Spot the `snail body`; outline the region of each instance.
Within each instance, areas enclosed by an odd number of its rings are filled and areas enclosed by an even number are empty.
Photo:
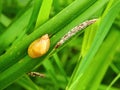
[[[31,43],[28,49],[28,55],[32,58],[36,58],[40,57],[46,53],[49,49],[50,45],[50,40],[48,34],[43,35],[41,38],[40,38],[36,40]]]

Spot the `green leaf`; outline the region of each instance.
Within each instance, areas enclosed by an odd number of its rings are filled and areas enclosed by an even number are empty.
[[[108,31],[109,31],[112,24],[119,11],[118,9],[120,6],[120,0],[117,1],[113,4],[110,6],[108,4],[109,10],[108,9],[106,14],[102,15],[104,16],[100,19],[100,24],[96,33],[95,37],[91,46],[88,52],[85,57],[83,57],[81,62],[80,62],[76,68],[69,84],[67,87],[67,90],[75,90],[82,89],[80,90],[84,89],[95,90],[97,89],[104,74],[111,61],[110,59],[109,61],[109,55],[111,55],[113,56],[115,54],[116,48],[119,44],[118,45],[119,40],[118,38],[119,36],[119,32],[116,30],[114,30],[114,34],[112,35],[111,33],[108,37],[108,39],[106,39],[106,45],[101,46],[101,49],[100,46],[102,43],[104,39],[108,33]],[[98,55],[104,56],[102,57],[97,60],[96,58],[97,58],[97,55],[94,57],[97,52],[100,47],[100,49],[101,53],[98,53]],[[109,41],[111,37],[114,37],[113,40]],[[92,72],[93,73],[96,72],[94,76],[93,74],[91,77]],[[113,51],[111,52],[110,53],[111,47]],[[107,47],[105,46],[109,43],[109,47],[108,45]],[[94,63],[95,61],[93,60],[96,60],[96,63]],[[96,67],[92,67],[92,65],[94,66]],[[117,41],[118,39],[118,42],[115,41]],[[104,48],[106,47],[106,49],[105,49]],[[103,66],[102,68],[100,67]],[[104,51],[103,50],[103,49],[105,50]],[[102,52],[103,51],[103,54]],[[109,54],[108,53],[109,51]]]

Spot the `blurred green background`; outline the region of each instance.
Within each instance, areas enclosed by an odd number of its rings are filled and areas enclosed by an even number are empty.
[[[71,87],[72,80],[69,79],[73,76],[73,78],[76,71],[77,71],[77,67],[79,67],[78,63],[80,62],[83,57],[81,53],[84,46],[83,47],[83,42],[85,42],[85,36],[91,30],[84,29],[88,32],[78,34],[68,42],[62,47],[59,49],[51,56],[38,65],[38,67],[36,63],[37,68],[29,70],[39,72],[45,74],[45,77],[41,78],[42,77],[35,77],[29,76],[25,73],[19,77],[15,80],[12,81],[10,85],[8,84],[6,88],[3,90],[65,90],[65,87],[70,85]],[[34,5],[34,0],[0,0],[0,35],[4,34],[5,31],[18,19],[22,16],[24,12]],[[108,56],[111,61],[106,70],[103,79],[102,79],[98,89],[96,90],[120,90],[120,43],[118,39],[116,46],[118,48],[114,50],[110,49],[108,51],[113,52],[115,53],[108,55]],[[117,30],[117,33],[120,33],[120,11],[119,9],[119,13],[112,24],[112,25],[108,33],[104,39],[104,42],[102,42],[100,51],[99,51],[95,54],[97,59],[100,60],[102,56],[99,56],[104,54],[104,44],[106,47],[107,43],[109,45],[108,41],[111,43],[110,38],[109,38],[107,42],[107,37],[111,37],[112,39],[112,34],[114,38],[114,36],[112,31]],[[56,0],[52,0],[52,3],[49,15],[49,17],[44,23],[54,17],[68,6],[72,4],[75,0]],[[105,5],[101,6],[100,11],[98,11],[92,16],[88,18],[100,18],[102,22],[101,16],[105,16],[103,14],[108,4],[110,2],[106,0],[107,3]],[[89,88],[92,82],[89,82],[88,89],[79,89],[79,88],[76,90],[95,90]],[[96,28],[98,24],[93,25],[95,26],[90,27],[94,29]],[[59,31],[55,32],[53,33],[55,34],[51,34],[51,37],[57,33]],[[78,87],[76,83],[72,85],[77,87]],[[101,49],[103,50],[103,54],[101,54]],[[59,26],[60,30],[63,26]],[[2,51],[1,56],[5,53],[3,52]],[[84,79],[83,78],[83,81],[79,81],[84,83]],[[90,76],[92,76],[92,72],[91,71]],[[66,89],[67,90],[74,90],[69,88],[70,89]],[[111,6],[116,4],[114,2],[112,5]],[[75,1],[77,2],[78,1],[78,4],[80,0]],[[71,16],[72,19],[75,16]],[[104,2],[104,0],[99,1]],[[111,2],[115,0],[110,0]],[[83,5],[82,7],[87,7]],[[19,70],[17,73],[19,74]],[[96,0],[93,1],[97,2]],[[99,55],[97,58],[98,53]],[[81,0],[82,1],[84,1],[85,0]],[[118,0],[119,3],[120,0]],[[68,25],[67,22],[66,25]],[[111,36],[109,36],[110,33]],[[15,76],[11,77],[14,78],[14,77]],[[2,83],[1,80],[0,83]],[[43,24],[39,25],[40,26]],[[89,67],[90,68],[93,66]],[[112,88],[107,88],[110,87]]]

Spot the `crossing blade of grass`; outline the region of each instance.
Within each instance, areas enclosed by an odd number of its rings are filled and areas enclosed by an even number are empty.
[[[83,85],[81,81],[85,81],[82,79],[86,78],[84,76],[84,74],[88,74],[84,72],[90,72],[85,70],[89,69],[88,70],[90,69],[88,68],[92,66],[90,66],[91,64],[89,63],[92,63],[93,58],[99,48],[108,32],[109,31],[112,24],[119,11],[120,10],[116,9],[120,7],[120,0],[118,1],[117,1],[111,6],[110,6],[108,11],[107,14],[106,14],[101,18],[101,22],[98,28],[98,30],[96,34],[95,39],[94,39],[90,49],[87,54],[82,60],[80,64],[78,66],[72,77],[71,81],[68,86],[67,89],[68,90],[76,90],[79,88],[77,87],[81,87],[78,89],[82,88],[80,89],[87,88],[85,89],[89,88],[93,90],[97,90],[96,89],[98,86],[101,80],[98,80],[98,84],[97,82],[95,86]],[[108,63],[101,73],[104,74],[106,69],[108,65]],[[104,59],[102,59],[103,61],[101,62],[105,62]],[[114,47],[113,48],[115,49],[117,45]],[[110,45],[113,43],[114,43],[116,42],[112,42]],[[101,63],[98,63],[98,67],[99,65]],[[90,82],[88,81],[86,80],[86,82]],[[117,36],[116,39],[118,38]],[[93,70],[95,69],[94,67]],[[103,76],[102,74],[101,77]],[[106,24],[107,22],[107,26]],[[84,86],[81,86],[82,85]],[[87,87],[88,86],[90,87]]]
[[[16,83],[23,87],[27,90],[43,90],[43,89],[39,87],[34,83],[32,81],[28,76],[24,76],[22,77],[15,82]]]
[[[29,22],[28,26],[26,27],[24,32],[21,33],[18,37],[12,44],[13,45],[20,41],[25,35],[26,37],[26,33],[29,34],[35,30],[38,26],[39,25],[43,23],[48,20],[50,12],[50,8],[52,7],[52,0],[48,1],[47,2],[48,4],[44,4],[46,3],[46,1],[47,0],[42,1],[44,2],[37,0],[34,2],[34,6],[32,14],[30,19]],[[42,11],[46,11],[46,13],[44,12]],[[42,2],[42,6],[41,4]],[[39,16],[38,14],[39,12]],[[39,23],[38,21],[39,19]],[[45,14],[47,15],[44,15]]]
[[[42,2],[42,0],[34,0],[34,5],[32,6],[34,6],[31,17],[29,21],[29,24],[27,26],[26,33],[29,34],[34,31],[34,29],[37,19],[38,13],[39,13]]]
[[[110,65],[113,71],[114,71],[117,75],[120,71],[116,66],[116,64],[115,66],[113,62],[111,65]]]
[[[112,86],[120,77],[120,72],[113,80],[107,88],[106,90],[109,90]]]
[[[64,70],[63,72],[63,68],[61,71],[60,67],[62,66],[58,65],[60,66],[55,65],[58,64],[56,62],[54,63],[49,60],[45,60],[43,63],[44,66],[47,72],[47,73],[51,80],[51,82],[54,82],[52,84],[55,86],[53,87],[57,89],[54,90],[59,90],[59,88],[65,88],[65,86],[67,83],[67,75],[66,77]],[[53,66],[53,64],[54,64],[54,65]],[[56,68],[56,66],[57,66],[57,67]],[[63,75],[63,73],[64,73],[64,74]],[[59,84],[58,85],[58,83],[59,83]]]
[[[99,85],[101,86],[97,89],[100,90],[106,90],[107,86],[108,85]],[[119,88],[112,87],[108,90],[119,90]]]
[[[39,12],[36,24],[35,28],[36,27],[37,27],[46,22],[49,18],[50,13],[53,0],[44,0],[42,4],[41,9]]]
[[[108,36],[107,37],[107,38],[103,43],[101,46],[101,47],[98,52],[94,59],[95,60],[99,63],[99,67],[95,61],[94,63],[96,67],[98,67],[96,71],[95,72],[96,73],[92,75],[94,76],[91,78],[91,80],[89,83],[88,87],[90,87],[90,90],[94,90],[95,88],[95,90],[99,87],[100,83],[102,80],[105,74],[105,73],[107,70],[112,61],[115,54],[118,48],[119,46],[120,48],[120,40],[118,40],[118,38],[120,35],[120,33],[117,29],[113,28],[112,28]],[[111,36],[116,37],[111,39]],[[91,73],[95,73],[94,72],[93,70],[89,73],[93,72]],[[112,42],[110,42],[108,41],[112,40]],[[93,83],[90,83],[92,82],[93,80]],[[102,47],[103,45],[103,49]],[[112,52],[111,50],[112,48]],[[93,68],[95,68],[94,66]],[[117,41],[119,42],[116,42]]]
[[[88,28],[85,30],[84,35],[84,39],[83,37],[84,40],[83,41],[81,53],[81,56],[84,57],[88,51],[92,43],[94,38],[97,31],[97,29],[99,25],[99,21],[97,22],[95,23],[97,24],[92,25]],[[99,19],[98,18],[98,20],[99,20]],[[96,30],[95,31],[95,29],[96,29]]]
[[[62,75],[63,75],[66,82],[67,84],[68,81],[67,76],[62,66],[62,63],[61,63],[59,58],[56,52],[53,56],[57,65],[58,65],[58,67]]]
[[[101,19],[101,22],[102,24],[100,24],[99,29],[98,29],[99,31],[98,30],[94,42],[92,45],[91,49],[89,50],[89,53],[90,53],[90,50],[92,50],[92,52],[89,57],[92,56],[93,53],[95,53],[95,52],[93,52],[93,50],[97,51],[95,47],[98,47],[97,45],[99,45],[99,43],[102,43],[102,41],[106,35],[109,30],[109,29],[112,23],[113,23],[113,21],[114,20],[119,10],[116,10],[120,6],[118,4],[119,4],[119,1],[116,3],[117,5],[115,5],[111,8],[111,10],[109,10],[109,13],[106,15],[106,17],[103,17],[103,19]],[[109,23],[107,23],[107,25],[106,25],[106,22],[108,22],[108,20],[110,20]],[[99,39],[101,42],[97,43]],[[102,37],[102,33],[104,35],[104,37]],[[115,14],[114,12],[116,12]],[[102,30],[104,30],[104,32]],[[96,42],[97,44],[95,44]],[[93,47],[93,45],[95,46]],[[84,62],[84,60],[82,60]],[[110,17],[110,16],[112,16]],[[96,38],[96,37],[98,37]],[[95,48],[93,49],[93,48]],[[87,57],[87,55],[86,56]],[[85,59],[87,59],[85,58]],[[115,10],[114,9],[115,9]],[[114,13],[114,14],[113,13]],[[112,17],[113,16],[113,17]],[[111,22],[110,22],[111,21]],[[105,28],[104,27],[105,27]]]
[[[73,90],[73,89],[77,90],[85,88],[83,89],[87,90],[89,87],[89,90],[97,90],[98,87],[108,67],[112,61],[113,60],[112,56],[113,57],[118,47],[119,45],[120,47],[120,42],[118,37],[120,36],[120,33],[117,29],[117,31],[113,29],[110,33],[106,39],[103,43],[99,50],[98,51],[92,62],[90,63],[89,68],[86,69],[86,71],[84,71],[83,75],[82,75],[76,79],[77,80],[73,82],[71,87],[66,90]],[[112,36],[114,36],[114,38],[112,38],[112,41],[111,39]],[[111,42],[109,42],[110,40],[111,40]],[[103,50],[104,48],[104,52]],[[112,53],[111,51],[112,49]],[[117,41],[119,42],[116,42]]]
[[[1,14],[0,17],[0,22],[6,27],[10,25],[11,21],[8,17],[3,14]]]
[[[56,76],[55,70],[52,64],[53,63],[49,61],[51,60],[45,60],[43,63],[44,66],[51,80],[55,86],[53,87],[57,89],[58,89],[59,85],[56,83],[58,82]]]
[[[28,24],[32,9],[31,7],[30,9],[26,11],[23,15],[16,19],[16,21],[9,26],[5,32],[1,35],[0,36],[0,48],[1,46],[0,50],[0,54],[2,54],[6,49],[7,48],[8,48],[10,44],[12,44],[13,41],[22,33],[24,29],[27,25]]]

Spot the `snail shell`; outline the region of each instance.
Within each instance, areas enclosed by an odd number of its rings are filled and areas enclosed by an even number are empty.
[[[43,35],[41,38],[40,38],[36,40],[31,43],[28,49],[28,54],[31,58],[35,58],[39,57],[43,55],[49,50],[50,44],[50,40],[48,34]]]

